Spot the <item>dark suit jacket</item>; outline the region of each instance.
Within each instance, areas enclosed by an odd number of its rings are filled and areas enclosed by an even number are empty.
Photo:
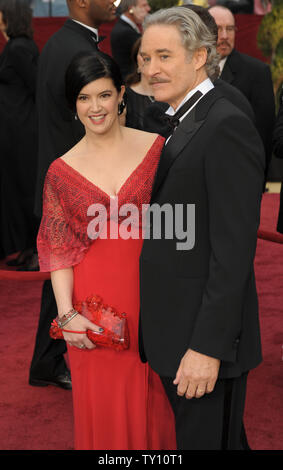
[[[64,83],[66,70],[73,57],[79,52],[84,50],[91,51],[97,50],[97,45],[88,29],[69,19],[47,42],[40,55],[39,64],[37,94],[37,104],[39,119],[39,142],[38,165],[38,173],[36,195],[36,215],[41,216],[42,194],[44,181],[47,170],[52,161],[65,153],[83,137],[84,133],[84,129],[79,120],[76,120],[68,107],[65,97],[65,87]]]
[[[226,81],[239,89],[248,99],[253,109],[255,116],[255,123],[263,142],[266,154],[266,173],[272,156],[272,135],[275,118],[275,103],[272,79],[270,69],[268,65],[257,59],[241,53],[234,49],[227,59],[221,75],[221,79]]]
[[[131,58],[132,50],[134,43],[139,39],[141,35],[136,31],[126,22],[119,18],[111,32],[111,44],[112,56],[119,66],[124,79],[133,70],[134,64]]]
[[[150,365],[160,375],[174,377],[184,354],[188,348],[221,360],[220,377],[236,376],[258,365],[261,360],[261,353],[257,297],[253,264],[255,253],[260,213],[260,206],[264,173],[264,151],[261,141],[250,120],[241,112],[224,98],[218,90],[213,89],[203,97],[192,111],[180,124],[163,150],[153,189],[151,204],[195,204],[195,243],[192,249],[183,251],[175,249],[178,238],[174,233],[172,240],[164,237],[164,223],[161,227],[161,239],[145,238],[140,260],[140,297],[141,301],[140,352],[143,361],[148,359]]]
[[[282,90],[279,99],[279,108],[276,120],[273,136],[273,149],[274,155],[278,158],[282,158],[283,160],[283,87],[282,85]]]
[[[255,122],[255,115],[252,107],[249,101],[243,93],[239,89],[222,79],[219,78],[214,81],[214,85],[223,95],[227,99],[249,117],[254,124]]]
[[[283,159],[283,87],[280,97],[279,105],[279,109],[274,130],[273,139],[273,150],[275,157]],[[280,202],[280,206],[277,226],[277,230],[281,233],[283,233],[283,182],[281,187]]]

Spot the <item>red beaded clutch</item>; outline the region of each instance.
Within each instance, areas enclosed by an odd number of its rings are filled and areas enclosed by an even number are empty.
[[[102,333],[89,330],[86,331],[88,338],[97,345],[111,348],[117,350],[121,350],[128,349],[129,345],[129,334],[127,321],[125,313],[120,313],[110,306],[103,304],[101,297],[94,295],[81,302],[76,303],[74,307],[77,311],[98,326],[103,328]],[[59,328],[55,318],[51,324],[50,335],[53,339],[63,339],[63,331],[69,331],[64,329]]]

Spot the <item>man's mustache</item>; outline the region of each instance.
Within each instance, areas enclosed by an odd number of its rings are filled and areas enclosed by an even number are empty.
[[[228,42],[230,41],[224,40],[221,41],[217,43],[219,44],[216,45],[220,46],[224,45],[230,47],[231,47],[230,43]]]

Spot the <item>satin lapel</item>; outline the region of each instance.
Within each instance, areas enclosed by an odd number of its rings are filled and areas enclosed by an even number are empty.
[[[182,151],[188,144],[192,138],[203,124],[204,120],[195,121],[195,107],[184,120],[180,124],[172,136],[167,144],[164,148],[160,158],[160,162],[158,168],[154,184],[152,194],[152,198],[156,194],[165,178],[170,168],[179,156]]]

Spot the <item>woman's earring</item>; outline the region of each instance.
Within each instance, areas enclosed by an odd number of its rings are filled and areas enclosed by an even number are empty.
[[[77,119],[78,121],[78,116],[76,112],[74,117],[76,121]]]
[[[122,99],[121,103],[118,104],[118,115],[121,115],[122,114],[124,110],[126,105],[124,99]]]

